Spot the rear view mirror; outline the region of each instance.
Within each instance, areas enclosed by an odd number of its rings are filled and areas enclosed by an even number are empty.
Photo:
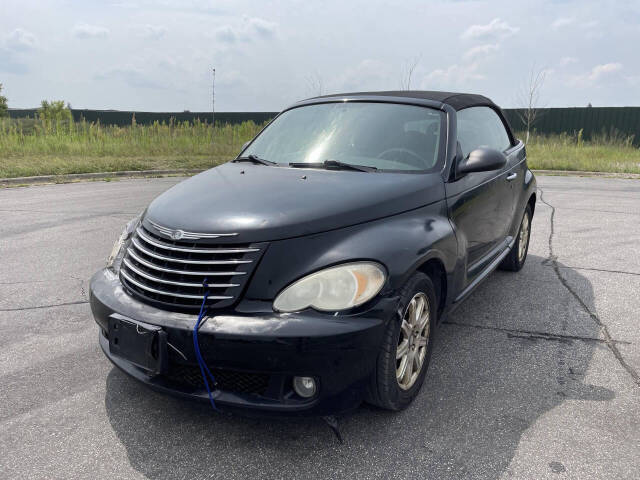
[[[507,162],[506,156],[501,152],[497,150],[485,147],[481,147],[472,151],[469,156],[459,162],[457,169],[457,173],[461,174],[473,172],[480,172],[498,170],[504,167]]]

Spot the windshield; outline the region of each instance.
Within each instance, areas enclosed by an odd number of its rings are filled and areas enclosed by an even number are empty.
[[[299,163],[321,164],[328,160],[386,170],[417,171],[432,170],[438,168],[438,159],[444,120],[444,113],[430,108],[408,105],[388,103],[341,102],[335,103],[317,104],[294,108],[283,113],[264,130],[242,154],[243,158],[252,155],[280,164]]]

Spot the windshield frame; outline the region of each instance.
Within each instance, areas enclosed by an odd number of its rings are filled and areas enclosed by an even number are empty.
[[[379,96],[335,97],[319,97],[299,102],[283,110],[266,125],[256,136],[246,143],[236,158],[241,158],[257,138],[265,132],[280,116],[291,110],[315,105],[337,103],[371,103],[396,104],[426,108],[439,111],[441,120],[438,151],[438,157],[433,167],[426,169],[389,169],[377,168],[373,173],[431,174],[436,173],[442,173],[446,167],[448,154],[449,126],[449,111],[439,102],[417,99]],[[287,164],[276,163],[275,167],[284,168],[294,168]],[[309,166],[309,168],[317,169],[318,167]]]

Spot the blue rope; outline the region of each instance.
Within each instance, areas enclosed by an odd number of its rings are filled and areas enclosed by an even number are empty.
[[[200,310],[198,318],[193,331],[193,338],[195,354],[208,395],[211,404],[214,410],[218,410],[214,401],[209,383],[210,378],[212,386],[215,386],[216,381],[209,369],[201,354],[198,339],[198,332],[201,325],[203,323],[207,313],[207,309],[205,307],[207,299],[209,295],[207,280],[206,277],[203,282],[203,287],[205,290],[203,301]]]

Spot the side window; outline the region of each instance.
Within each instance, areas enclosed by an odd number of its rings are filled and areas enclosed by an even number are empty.
[[[458,140],[462,146],[463,157],[465,157],[473,150],[482,146],[493,148],[500,151],[508,149],[511,145],[509,137],[502,121],[496,112],[492,109],[488,107],[471,107],[457,112],[457,120]]]

